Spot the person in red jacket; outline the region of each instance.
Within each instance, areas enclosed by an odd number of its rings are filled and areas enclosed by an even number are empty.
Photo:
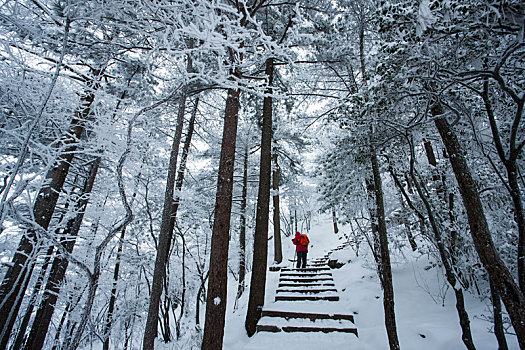
[[[296,267],[299,268],[306,268],[307,256],[309,240],[307,236],[304,234],[300,234],[300,232],[296,232],[295,237],[292,241],[295,246],[296,244],[297,259],[297,263]]]

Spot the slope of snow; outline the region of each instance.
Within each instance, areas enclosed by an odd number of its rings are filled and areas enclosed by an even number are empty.
[[[388,349],[388,342],[385,329],[381,290],[373,261],[367,246],[362,244],[357,257],[350,247],[333,254],[351,261],[341,268],[332,270],[336,287],[340,298],[340,302],[274,302],[275,292],[279,277],[279,272],[268,272],[266,294],[265,309],[348,314],[354,314],[359,336],[343,333],[257,333],[251,338],[247,337],[244,327],[245,311],[247,306],[248,290],[239,301],[238,309],[234,311],[233,306],[236,288],[232,285],[229,289],[227,316],[224,343],[224,350],[275,349],[299,350],[313,349],[328,349],[332,350],[345,349]],[[404,257],[393,258],[393,275],[395,294],[395,306],[398,335],[402,349],[448,350],[466,349],[461,340],[461,333],[455,305],[455,299],[452,291],[444,286],[442,274],[438,267],[424,269],[430,264],[427,258],[411,252],[404,252]],[[490,311],[480,300],[466,292],[465,299],[470,318],[473,337],[477,349],[497,349],[497,343],[494,334],[489,332],[491,324],[483,319],[482,315],[489,315]],[[312,223],[313,229],[308,233],[311,243],[308,260],[319,257],[342,243],[333,232],[333,226],[330,219]],[[294,248],[290,239],[283,237],[284,266],[292,268],[292,263],[287,260],[294,258]],[[519,349],[515,336],[507,336],[509,349]],[[272,244],[269,244],[269,264],[273,257]],[[267,317],[265,323],[270,324]]]

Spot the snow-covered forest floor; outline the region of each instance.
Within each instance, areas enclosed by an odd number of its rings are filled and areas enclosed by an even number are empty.
[[[370,250],[366,244],[361,243],[358,257],[350,247],[335,253],[331,257],[349,261],[343,268],[332,270],[340,298],[340,302],[305,302],[322,312],[334,310],[338,313],[355,315],[355,324],[359,333],[358,339],[353,334],[335,333],[258,333],[251,338],[247,337],[244,327],[248,292],[241,298],[237,310],[233,310],[236,288],[233,279],[229,286],[229,295],[224,344],[224,350],[273,349],[303,350],[310,349],[388,349],[388,341],[385,329],[382,299],[382,293]],[[434,265],[428,256],[415,253],[408,249],[400,253],[393,251],[392,255],[397,328],[402,349],[449,350],[466,348],[462,341],[453,292],[446,285],[441,268]],[[466,306],[470,316],[473,338],[477,349],[497,349],[496,338],[490,330],[492,324],[484,317],[491,314],[488,306],[479,297],[466,293]],[[308,259],[320,257],[341,243],[333,231],[331,219],[326,218],[313,221],[309,235],[311,243]],[[268,272],[265,308],[278,309],[274,300],[276,288],[279,276],[279,272]],[[292,266],[288,259],[293,259],[294,249],[290,239],[284,238],[283,243],[284,265]],[[519,349],[518,345],[514,336],[507,336],[509,349]],[[269,264],[273,258],[270,243]],[[297,308],[301,308],[298,302],[294,302]],[[340,230],[349,230],[343,226]]]

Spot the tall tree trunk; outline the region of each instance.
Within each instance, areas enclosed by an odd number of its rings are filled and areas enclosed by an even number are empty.
[[[278,264],[282,263],[282,244],[281,239],[280,216],[279,193],[279,184],[280,170],[278,162],[278,157],[277,148],[274,148],[274,152],[272,156],[273,160],[273,169],[272,173],[273,181],[273,193],[272,197],[273,203],[273,215],[274,237],[274,262]]]
[[[372,231],[374,236],[374,240],[379,240],[380,252],[380,263],[378,268],[384,295],[383,301],[385,317],[385,324],[391,350],[399,350],[400,346],[397,334],[394,305],[394,293],[392,279],[389,250],[384,208],[382,185],[381,180],[376,150],[373,141],[374,131],[371,125],[370,132],[370,153],[373,177],[373,189],[375,200],[375,212],[371,213],[372,225]],[[359,29],[359,54],[362,77],[365,85],[367,85],[367,79],[364,48],[366,22],[364,18],[360,18]],[[373,232],[376,230],[377,234]]]
[[[168,293],[168,283],[169,283],[167,274],[165,274],[163,284],[164,293],[162,295],[163,299],[160,305],[160,318],[159,316],[160,322],[159,321],[160,329],[160,333],[162,337],[163,342],[166,343],[170,342],[172,338],[170,316],[171,299]],[[167,271],[169,270],[169,263],[166,267]]]
[[[153,278],[150,297],[150,301],[144,334],[143,345],[143,350],[149,350],[154,348],[154,341],[157,336],[159,307],[163,287],[163,283],[166,272],[166,263],[171,243],[170,225],[173,211],[173,198],[179,147],[181,141],[187,95],[184,91],[180,98],[176,128],[171,149],[165,192],[164,203],[161,226],[159,234]]]
[[[235,158],[235,150],[238,120],[240,90],[230,88],[227,95],[221,149],[214,214],[213,232],[211,242],[211,250],[205,322],[202,350],[222,350],[224,331],[226,306],[227,302],[227,273],[230,223],[232,202],[233,179]]]
[[[336,233],[337,235],[339,231],[338,226],[336,213],[335,209],[332,209],[332,218],[334,230],[335,235]]]
[[[249,337],[256,333],[256,325],[261,316],[262,308],[264,304],[266,280],[267,260],[267,251],[269,208],[271,165],[272,120],[272,97],[266,96],[263,102],[263,120],[261,142],[261,150],[259,184],[256,217],[256,222],[254,240],[254,246],[249,301],[245,324],[245,328]],[[274,71],[274,60],[270,57],[266,62],[266,68],[265,70],[268,81],[268,86],[267,93],[271,95]]]
[[[184,180],[185,172],[187,165],[187,161],[191,144],[191,142],[194,130],[194,126],[200,98],[198,97],[194,100],[194,105],[188,125],[186,136],[181,156],[181,159],[177,173],[177,178],[175,184],[175,192],[173,204],[172,213],[169,226],[169,242],[172,242],[172,240],[178,209],[180,202],[180,193],[182,189]],[[166,264],[169,257],[167,255],[166,260]]]
[[[454,131],[444,116],[442,105],[437,101],[430,110],[434,118],[434,122],[449,155],[449,159],[455,175],[467,215],[471,234],[476,250],[496,289],[499,293],[509,315],[517,336],[520,348],[525,350],[525,298],[509,271],[499,256],[493,243],[490,231],[485,216],[483,207],[476,184],[472,176],[465,157],[465,153],[456,136]]]
[[[508,348],[505,336],[505,331],[504,331],[502,315],[501,300],[499,294],[494,286],[493,282],[489,278],[489,280],[493,310],[494,324],[494,332],[498,342],[498,350],[507,350]]]
[[[373,253],[375,260],[377,264],[377,270],[378,276],[380,280],[381,285],[383,285],[383,276],[380,267],[380,249],[379,230],[378,225],[377,210],[369,209],[370,221],[370,228],[372,232],[372,243],[366,234],[366,238],[371,249]],[[370,198],[375,198],[375,186],[373,176],[372,177],[365,179],[365,183],[367,192]],[[355,221],[357,225],[359,221]]]
[[[37,194],[33,208],[33,215],[37,224],[44,229],[48,228],[51,219],[77,148],[79,139],[85,127],[95,96],[95,92],[99,86],[99,81],[94,79],[89,83],[80,105],[77,109],[67,131],[60,141],[63,149],[53,167],[47,172],[43,186]],[[0,344],[0,350],[6,347],[27,286],[26,282],[32,274],[33,266],[32,260],[36,253],[35,248],[38,239],[34,228],[28,228],[23,235],[0,286],[0,326],[2,324]],[[95,71],[92,75],[98,78],[99,72]]]
[[[378,161],[375,148],[371,143],[370,148],[370,152],[374,182],[374,192],[375,196],[377,226],[380,245],[380,272],[382,277],[382,281],[384,297],[383,300],[385,316],[385,324],[389,341],[390,350],[399,350],[400,348],[397,333],[394,306],[394,293],[392,279],[391,267],[389,251],[383,199],[383,194]]]
[[[53,261],[49,277],[38,309],[24,349],[42,349],[46,338],[60,290],[69,262],[68,258],[58,251],[57,255]],[[77,205],[78,213],[75,218],[69,220],[62,234],[61,244],[64,246],[68,253],[72,252],[80,229],[89,199],[89,194],[91,193],[101,161],[100,157],[94,160]]]
[[[181,334],[181,322],[184,315],[186,311],[185,307],[186,303],[185,304],[186,298],[186,243],[184,234],[181,232],[178,233],[181,238],[182,242],[182,267],[181,265],[182,273],[182,289],[179,308],[180,310],[178,320],[175,316],[175,310],[173,307],[173,311],[176,324],[176,337],[179,341]]]
[[[246,217],[247,197],[248,175],[248,148],[247,145],[244,152],[243,167],[243,173],[242,196],[240,210],[240,223],[239,246],[239,268],[238,273],[239,277],[238,284],[237,299],[239,299],[244,291],[245,287],[246,259]]]
[[[194,100],[194,105],[188,125],[188,127],[181,156],[181,159],[177,173],[177,178],[175,184],[175,198],[173,202],[172,214],[171,216],[169,230],[169,241],[173,242],[173,236],[177,214],[180,203],[180,194],[182,190],[187,162],[193,134],[195,121],[199,103],[199,96]],[[180,337],[180,326],[181,320],[184,314],[185,296],[186,289],[185,276],[185,240],[184,235],[180,233],[183,243],[182,247],[183,251],[182,272],[182,276],[183,284],[179,319],[176,318],[175,311],[172,307],[176,328],[176,336],[178,340]],[[169,254],[166,257],[166,266],[168,266]],[[166,277],[167,275],[170,269],[166,269]],[[170,298],[170,305],[173,306],[173,303]]]

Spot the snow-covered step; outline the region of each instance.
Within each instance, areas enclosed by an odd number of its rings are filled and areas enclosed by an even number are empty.
[[[334,282],[333,279],[329,279],[325,280],[309,280],[307,281],[303,280],[297,281],[299,280],[287,280],[279,281],[279,288],[285,286],[283,287],[290,286],[303,286],[307,287],[324,286],[330,286],[331,283],[333,287]]]
[[[294,294],[290,293],[284,294],[279,294],[275,296],[275,301],[316,301],[320,300],[331,301],[339,301],[339,297],[337,294],[333,294],[333,292],[327,293],[322,292],[317,294]]]
[[[333,277],[331,273],[324,273],[322,274],[309,274],[305,275],[293,274],[281,274],[280,279],[281,280],[289,280],[302,281],[312,279],[319,281],[322,280],[333,280]]]
[[[282,277],[280,278],[279,279],[279,283],[284,282],[323,282],[332,281],[335,280],[331,277],[296,277],[292,278],[288,277]]]
[[[293,268],[294,269],[288,268],[283,268],[282,267],[281,272],[314,272],[318,271],[322,272],[326,271],[330,271],[330,268],[328,267],[307,267],[303,269],[299,269]]]
[[[275,295],[278,296],[308,296],[314,296],[318,297],[325,296],[338,296],[337,291],[329,290],[331,291],[324,290],[316,291],[312,291],[308,289],[305,289],[305,292],[294,291],[288,292],[279,292]]]
[[[326,276],[332,276],[332,273],[328,271],[326,272],[287,272],[281,273],[280,277],[307,277]]]
[[[287,287],[279,288],[275,291],[278,293],[285,293],[289,292],[294,293],[311,293],[332,292],[337,292],[337,289],[333,288],[311,288],[307,286],[295,286],[293,287]]]
[[[291,270],[281,271],[281,275],[297,275],[302,276],[312,274],[331,274],[331,270],[324,267],[325,268],[320,268],[308,270],[304,269],[305,270],[294,270],[296,271]]]
[[[284,310],[279,310],[263,309],[261,316],[264,317],[277,317],[284,318],[288,320],[292,318],[298,318],[309,319],[312,321],[319,319],[347,320],[353,323],[354,321],[354,315],[349,315],[333,313],[322,313],[304,312],[300,312]]]
[[[325,333],[334,332],[341,332],[357,334],[357,330],[351,322],[346,320],[322,319],[318,319],[313,321],[309,319],[303,319],[299,318],[289,319],[282,317],[265,317],[267,316],[261,318],[257,326],[257,331],[262,332],[321,332]]]
[[[295,284],[292,280],[292,282],[279,283],[278,286],[279,288],[284,287],[295,287],[304,286],[308,287],[319,286],[334,286],[336,285],[332,282],[318,282],[320,283],[314,282],[303,283],[301,282],[295,282]]]
[[[304,278],[302,279],[309,278],[331,278],[333,277],[331,273],[332,272],[324,272],[320,273],[308,273],[282,274],[281,273],[280,278],[298,278],[296,279]]]
[[[311,282],[309,283],[281,283],[278,287],[278,289],[287,288],[296,288],[294,289],[301,288],[318,289],[329,288],[333,288],[334,286],[334,282],[332,281],[328,281],[330,282],[318,283]],[[281,284],[285,284],[282,287]]]
[[[345,248],[341,245],[334,250],[328,252],[323,256],[308,260],[308,266],[304,268],[282,268],[280,273],[278,286],[275,292],[275,301],[274,306],[279,310],[263,310],[257,326],[257,332],[336,332],[358,334],[354,323],[354,316],[338,314],[341,308],[338,292],[336,288],[331,270],[327,265],[333,252]]]

